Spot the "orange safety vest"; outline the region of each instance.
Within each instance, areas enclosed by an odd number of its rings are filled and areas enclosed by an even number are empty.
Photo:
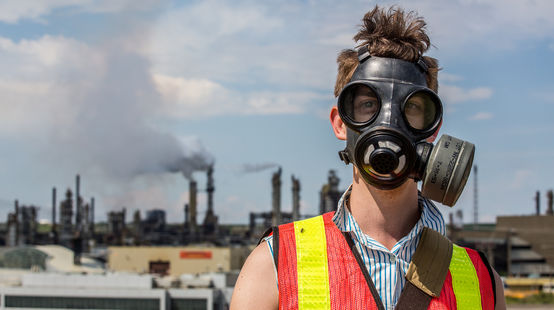
[[[279,300],[279,310],[297,309],[301,310],[314,309],[359,309],[384,310],[384,306],[349,234],[339,230],[332,220],[334,211],[311,219],[281,225],[273,228],[273,252],[278,274]],[[432,269],[419,271],[418,275],[408,279],[395,309],[427,309],[440,310],[445,309],[494,310],[495,300],[494,278],[490,266],[483,255],[474,250],[453,245],[447,241],[450,246],[451,259],[438,258],[442,261],[427,264]],[[444,271],[441,277],[430,276],[434,269],[441,269],[440,265],[444,265]],[[417,249],[407,274],[412,274],[411,270],[418,252]],[[424,251],[432,251],[433,244],[426,242],[427,246]],[[417,248],[422,247],[423,235]],[[419,282],[431,283],[427,287]],[[434,232],[440,238],[447,239]]]

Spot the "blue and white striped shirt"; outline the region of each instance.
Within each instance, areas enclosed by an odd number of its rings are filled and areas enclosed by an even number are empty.
[[[420,195],[418,201],[419,207],[421,211],[421,215],[419,220],[408,234],[396,243],[391,251],[377,241],[364,233],[363,232],[346,206],[346,202],[350,195],[351,187],[348,188],[339,201],[337,210],[333,218],[334,222],[341,231],[350,232],[351,236],[360,255],[382,300],[385,309],[390,310],[394,309],[406,281],[405,277],[411,260],[420,239],[423,227],[428,227],[444,235],[446,234],[444,220],[440,212],[432,202]],[[272,237],[266,238],[272,256],[273,254]]]

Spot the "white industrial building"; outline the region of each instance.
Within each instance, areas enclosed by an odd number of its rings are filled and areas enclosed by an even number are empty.
[[[12,310],[33,309],[116,309],[129,310],[133,309],[156,310],[216,310],[227,309],[232,291],[227,284],[230,275],[220,274],[184,275],[180,278],[171,277],[167,278],[159,278],[153,275],[123,274],[70,274],[39,272],[34,272],[26,270],[0,269],[0,309]]]

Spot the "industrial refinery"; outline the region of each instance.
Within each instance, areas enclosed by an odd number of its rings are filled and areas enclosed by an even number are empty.
[[[179,223],[168,223],[165,210],[152,209],[142,213],[138,210],[129,215],[126,207],[106,213],[106,222],[95,222],[95,197],[82,197],[81,177],[76,174],[74,188],[67,188],[58,202],[58,189],[52,188],[52,205],[51,224],[39,227],[37,206],[20,204],[16,199],[5,224],[0,227],[0,276],[0,309],[41,307],[50,309],[67,307],[78,309],[107,307],[121,309],[147,309],[227,309],[239,270],[265,230],[273,226],[310,217],[316,214],[302,214],[300,208],[301,184],[298,178],[291,174],[292,211],[281,210],[282,170],[279,166],[268,180],[268,190],[271,194],[271,209],[264,212],[250,212],[248,225],[220,225],[214,204],[215,184],[213,165],[206,169],[206,185],[200,190],[197,182],[190,177],[188,184],[188,201],[183,207],[183,221]],[[546,211],[540,212],[540,193],[536,192],[534,214],[515,216],[499,216],[494,224],[477,223],[477,194],[475,190],[474,197],[474,224],[464,224],[461,211],[449,214],[448,235],[455,243],[481,250],[510,287],[506,292],[551,292],[554,284],[546,280],[554,275],[554,215],[552,190],[546,193]],[[344,189],[335,171],[331,170],[319,193],[319,214],[335,210]],[[198,216],[198,193],[205,190],[207,196],[204,219]]]
[[[219,224],[214,204],[214,169],[212,165],[206,171],[207,210],[203,219],[198,219],[198,184],[194,179],[189,180],[188,201],[183,207],[183,223],[167,223],[166,212],[161,209],[147,210],[144,215],[137,209],[131,216],[125,207],[115,211],[109,211],[106,215],[107,221],[103,223],[95,223],[95,197],[85,198],[81,196],[81,176],[76,174],[74,191],[69,188],[64,192],[63,199],[58,203],[58,189],[52,188],[52,206],[51,223],[48,231],[38,231],[38,207],[31,205],[20,205],[19,201],[15,199],[13,212],[10,212],[0,238],[0,244],[10,247],[19,246],[56,244],[75,250],[77,264],[80,253],[90,253],[95,247],[108,246],[144,246],[208,244],[216,246],[241,245],[248,245],[257,243],[259,237],[267,228],[307,217],[300,214],[300,195],[301,187],[300,180],[292,174],[292,212],[286,212],[281,209],[281,186],[282,170],[280,166],[271,176],[272,209],[262,213],[250,212],[250,224],[232,230]],[[327,183],[323,185],[320,194],[320,213],[330,212],[335,209],[342,192],[339,188],[339,180],[335,172],[330,170]]]
[[[82,197],[81,176],[76,174],[74,188],[65,190],[62,200],[58,201],[58,190],[53,187],[51,223],[47,230],[39,228],[38,217],[39,207],[31,205],[21,205],[17,199],[0,234],[0,279],[0,309],[21,308],[61,308],[68,307],[78,309],[92,308],[141,309],[227,309],[238,272],[263,233],[268,227],[312,216],[300,213],[301,180],[292,175],[292,212],[286,212],[281,209],[282,171],[280,167],[271,174],[271,210],[261,213],[251,212],[249,224],[231,227],[219,224],[214,198],[214,170],[212,165],[206,169],[206,211],[204,219],[198,219],[198,184],[193,179],[189,180],[188,202],[183,206],[183,223],[167,223],[165,210],[151,209],[144,214],[137,210],[130,216],[125,208],[107,213],[107,222],[95,223],[95,197]],[[339,189],[339,179],[334,171],[329,171],[327,183],[322,186],[320,193],[320,214],[335,209],[343,189]]]

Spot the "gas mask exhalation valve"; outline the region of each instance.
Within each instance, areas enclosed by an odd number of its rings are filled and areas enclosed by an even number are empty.
[[[425,141],[439,130],[442,119],[442,104],[439,98],[427,85],[425,77],[427,67],[421,58],[417,63],[396,59],[369,56],[366,49],[360,49],[360,62],[351,80],[340,93],[338,100],[338,109],[342,120],[347,126],[347,147],[338,154],[345,163],[353,163],[358,169],[366,182],[380,189],[393,189],[401,185],[409,178],[423,181],[421,189],[424,196],[446,205],[453,206],[459,197],[466,183],[471,169],[475,148],[473,144],[444,134],[435,145]]]

